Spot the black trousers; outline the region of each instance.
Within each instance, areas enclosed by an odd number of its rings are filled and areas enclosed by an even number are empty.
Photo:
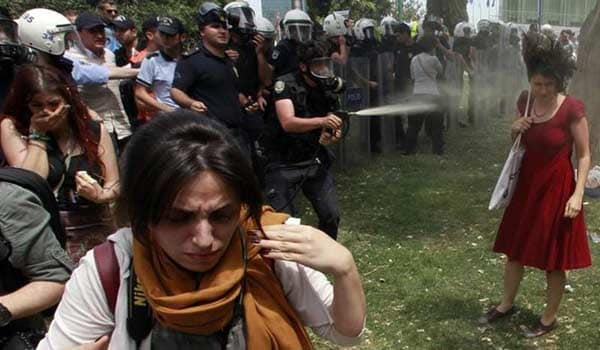
[[[297,166],[293,164],[277,163],[270,163],[267,167],[265,179],[267,201],[275,210],[285,212],[293,216],[298,214],[293,202],[295,195],[301,190],[310,202],[317,215],[319,223],[318,228],[336,240],[340,218],[340,212],[332,174],[325,164],[314,163],[307,166]]]
[[[433,153],[440,155],[444,153],[444,142],[443,138],[444,120],[444,115],[440,110],[435,112],[431,112],[420,114],[410,115],[408,118],[408,126],[405,149],[407,153],[415,153],[417,148],[418,138],[419,133],[423,126],[423,124],[426,124],[426,128],[431,132],[430,136],[432,139],[432,147]]]

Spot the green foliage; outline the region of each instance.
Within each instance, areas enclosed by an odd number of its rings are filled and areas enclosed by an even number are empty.
[[[363,17],[379,20],[390,13],[391,9],[391,2],[388,0],[342,0],[338,1],[330,0],[308,0],[307,3],[311,17],[319,21],[333,11],[340,10],[350,10],[350,17],[356,20]]]
[[[398,17],[404,21],[409,21],[418,20],[424,17],[425,13],[425,9],[421,3],[417,0],[407,0],[403,2],[403,7]]]

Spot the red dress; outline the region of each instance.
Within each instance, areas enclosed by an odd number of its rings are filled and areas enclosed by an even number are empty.
[[[523,135],[522,140],[526,150],[522,163],[516,188],[512,199],[503,216],[493,250],[507,255],[509,259],[525,265],[548,271],[584,268],[591,265],[591,259],[585,225],[583,210],[573,219],[564,218],[565,207],[575,188],[574,170],[570,161],[574,142],[570,130],[571,122],[586,115],[583,102],[568,96],[552,119],[543,123],[535,124]],[[520,98],[518,105],[519,111],[523,116],[526,103],[526,94]]]

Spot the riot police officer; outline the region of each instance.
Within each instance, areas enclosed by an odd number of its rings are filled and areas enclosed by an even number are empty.
[[[307,13],[298,9],[294,9],[287,12],[281,22],[282,29],[284,34],[284,39],[279,42],[272,52],[268,62],[273,70],[273,75],[275,78],[288,73],[293,72],[297,69],[298,65],[297,48],[299,43],[303,43],[312,39],[313,23],[311,19]]]
[[[283,210],[293,215],[297,214],[293,204],[295,197],[301,189],[312,205],[319,219],[319,228],[335,239],[337,235],[340,217],[336,193],[330,167],[333,161],[333,155],[323,145],[335,142],[341,137],[342,120],[332,112],[337,109],[337,97],[334,92],[339,92],[342,87],[342,81],[333,75],[331,58],[327,54],[326,43],[311,41],[299,46],[298,53],[299,64],[297,72],[284,75],[278,78],[273,87],[273,107],[268,110],[265,130],[262,141],[268,161],[266,172],[266,191],[267,201],[277,210]]]
[[[18,44],[17,33],[17,25],[12,19],[8,10],[4,8],[0,8],[0,112],[11,83],[14,77],[15,70],[18,65],[27,61],[27,50],[22,46]]]

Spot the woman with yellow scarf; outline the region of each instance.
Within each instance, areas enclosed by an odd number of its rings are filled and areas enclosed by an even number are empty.
[[[365,323],[365,296],[351,252],[319,230],[306,226],[290,224],[288,216],[262,206],[260,191],[251,167],[223,128],[210,120],[189,112],[178,111],[158,118],[142,128],[131,140],[124,156],[121,209],[126,214],[130,227],[121,229],[110,237],[119,266],[120,280],[113,309],[99,271],[111,262],[88,253],[69,281],[48,333],[38,349],[124,349],[313,349],[305,325],[317,334],[343,346],[359,342]],[[142,323],[131,319],[131,309],[144,301],[149,305],[151,329],[145,339],[133,340],[131,327]],[[325,274],[332,276],[333,283],[329,282]],[[133,291],[134,298],[128,296],[128,291]]]

